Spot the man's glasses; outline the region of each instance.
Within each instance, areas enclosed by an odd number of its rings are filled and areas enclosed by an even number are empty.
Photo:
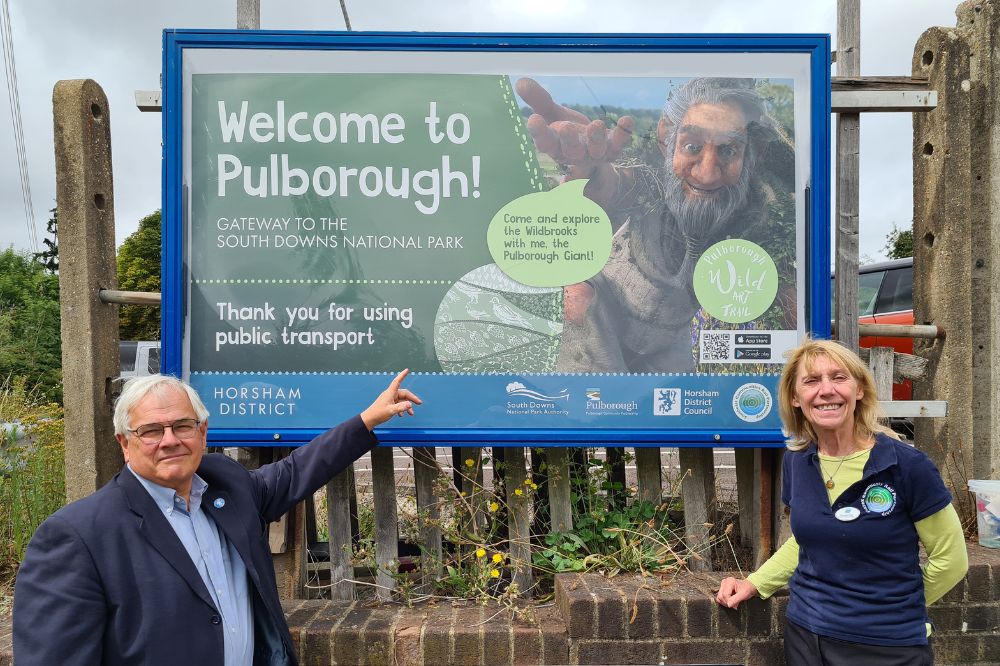
[[[200,422],[199,420],[187,418],[189,419],[182,419],[166,424],[157,423],[145,424],[133,429],[128,429],[127,432],[134,434],[143,442],[147,444],[156,444],[160,442],[164,434],[166,428],[170,428],[176,438],[183,439],[190,439],[196,436]]]

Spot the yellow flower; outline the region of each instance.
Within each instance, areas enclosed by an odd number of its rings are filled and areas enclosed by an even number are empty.
[[[465,465],[468,467],[473,467],[475,463],[473,459],[471,458],[465,460]]]
[[[496,502],[491,502],[489,506],[490,512],[494,512],[498,511],[500,505]]]
[[[523,495],[523,491],[519,488],[518,488],[514,490],[515,495],[519,496]]]
[[[481,548],[478,548],[475,553],[477,558],[481,558],[485,557],[486,553],[485,549]]]
[[[467,492],[465,491],[461,491],[460,493],[462,497],[465,497],[467,494]]]
[[[532,482],[530,486],[532,490],[537,490],[538,486],[537,484],[533,483]]]
[[[493,578],[499,578],[500,576],[500,572],[496,569],[491,569],[490,572],[490,576]]]
[[[533,482],[532,481],[530,478],[526,478],[523,483],[525,484],[523,485],[532,485]]]
[[[495,553],[492,557],[492,561],[495,563],[501,563],[503,560],[503,555],[499,553]]]

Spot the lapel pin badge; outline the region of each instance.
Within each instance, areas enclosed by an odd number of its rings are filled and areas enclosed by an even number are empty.
[[[213,503],[213,506],[217,509],[222,509],[225,505],[225,500],[222,498],[216,498]]]

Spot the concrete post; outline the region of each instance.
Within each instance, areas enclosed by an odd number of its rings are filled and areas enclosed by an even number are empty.
[[[916,444],[933,456],[962,504],[970,501],[964,485],[968,478],[997,478],[1000,443],[1000,288],[995,276],[1000,266],[1000,106],[1000,60],[996,35],[1000,27],[1000,3],[993,0],[977,0],[959,5],[956,28],[931,28],[918,39],[913,58],[913,74],[930,78],[930,88],[938,91],[938,106],[934,111],[914,115],[914,295],[916,324],[942,324],[949,332],[945,341],[916,340],[915,351],[930,361],[927,381],[915,383],[916,398],[947,400],[950,408],[946,419],[918,419],[915,428]]]
[[[56,83],[53,94],[57,205],[59,213],[60,289],[62,360],[64,382],[66,482],[67,499],[71,501],[86,496],[105,484],[122,466],[122,457],[114,438],[112,422],[112,379],[119,375],[118,332],[118,306],[100,302],[100,289],[117,289],[109,104],[101,87],[92,80],[69,80]]]

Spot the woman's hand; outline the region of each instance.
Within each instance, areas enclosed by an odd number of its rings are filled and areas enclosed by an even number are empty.
[[[366,427],[371,430],[395,416],[401,417],[405,414],[414,415],[413,404],[423,404],[418,397],[407,389],[400,388],[402,381],[409,373],[409,369],[405,369],[392,380],[387,389],[383,391],[369,407],[361,413],[361,417]]]
[[[735,609],[744,601],[758,595],[758,590],[749,580],[727,577],[721,581],[719,590],[717,596],[717,602],[724,607]]]

